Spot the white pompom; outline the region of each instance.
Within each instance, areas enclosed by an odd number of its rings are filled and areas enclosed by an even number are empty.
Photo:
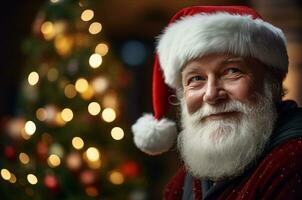
[[[177,136],[177,132],[176,123],[170,120],[164,118],[160,120],[155,119],[153,115],[149,114],[145,114],[145,115],[138,119],[136,123],[132,126],[132,130],[134,134],[134,141],[137,147],[144,152],[151,155],[157,155],[167,151],[171,148]]]

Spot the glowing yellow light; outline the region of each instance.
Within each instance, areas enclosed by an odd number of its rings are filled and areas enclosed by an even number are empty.
[[[23,152],[19,154],[19,158],[20,162],[24,164],[28,164],[30,160],[29,156],[25,153],[24,154]]]
[[[95,115],[94,116],[99,114],[101,110],[101,108],[99,104],[100,103],[95,102],[91,102],[88,106],[88,110],[91,115]]]
[[[108,45],[104,43],[101,43],[97,45],[95,49],[95,53],[97,53],[101,55],[102,56],[104,56],[108,53],[109,49]]]
[[[59,126],[64,126],[66,123],[65,119],[64,121],[62,117],[62,113],[59,112],[55,114],[54,122]]]
[[[57,3],[61,0],[49,0],[53,3]]]
[[[58,155],[52,154],[48,157],[47,162],[49,166],[54,168],[55,167],[59,166],[61,163],[61,161]]]
[[[33,174],[28,174],[27,177],[28,182],[33,185],[37,184],[38,180],[36,176]]]
[[[27,132],[26,134],[25,128],[22,128],[21,131],[21,137],[26,140],[30,139],[31,138],[31,134],[30,136]]]
[[[92,34],[97,34],[102,30],[102,26],[101,23],[97,22],[93,22],[89,27],[89,32]]]
[[[101,166],[101,160],[96,160],[98,161],[90,161],[87,163],[90,168],[93,169],[99,169]]]
[[[124,136],[124,132],[123,129],[122,129],[119,127],[114,127],[111,131],[111,135],[113,139],[117,140],[121,140]]]
[[[114,172],[111,172],[109,176],[109,180],[114,184],[119,185],[123,183],[124,182],[124,178],[123,174],[117,171],[112,171]]]
[[[72,37],[69,37],[65,35],[59,34],[61,35],[56,36],[55,41],[54,40],[55,47],[57,51],[60,55],[65,56],[70,54],[73,47],[73,41]]]
[[[4,180],[9,180],[11,177],[11,173],[8,171],[10,170],[8,170],[4,168],[5,169],[1,169],[1,175]]]
[[[95,148],[95,147],[91,147],[87,149],[86,153],[88,160],[92,161],[96,161],[99,160],[100,156],[100,154],[98,150],[98,149]]]
[[[111,122],[115,120],[116,116],[116,112],[111,108],[107,108],[103,110],[102,115],[103,120],[107,122]]]
[[[11,176],[9,180],[10,183],[16,183],[17,179],[15,175],[12,173],[11,172]]]
[[[73,111],[71,109],[67,108],[66,108],[62,110],[61,115],[62,119],[66,122],[68,122],[72,120],[73,118]]]
[[[55,32],[53,23],[49,21],[47,21],[43,23],[41,27],[41,31],[43,34],[45,39],[48,40],[52,39],[55,35]]]
[[[38,83],[39,79],[39,74],[36,72],[31,72],[28,77],[28,80],[29,84],[33,86],[34,85]]]
[[[37,108],[36,115],[37,119],[41,121],[45,121],[47,118],[47,113],[45,109],[43,108],[39,108],[38,110]]]
[[[76,92],[75,86],[73,84],[70,84],[66,85],[64,89],[64,93],[67,98],[71,98],[70,99],[75,97],[77,93]]]
[[[23,128],[25,128],[25,132],[29,135],[33,135],[34,134],[36,130],[36,126],[34,122],[30,121],[28,121],[25,123],[25,127]]]
[[[76,91],[80,92],[80,93],[84,92],[88,89],[89,85],[87,80],[83,78],[79,78],[76,82],[75,85]]]
[[[84,146],[84,140],[83,142],[82,138],[78,137],[74,137],[72,140],[72,145],[74,148],[79,150],[83,148]]]
[[[81,15],[81,19],[84,21],[90,21],[94,16],[94,11],[90,9],[87,9],[83,11]]]
[[[81,97],[86,100],[90,100],[94,95],[94,91],[92,87],[93,86],[88,85],[87,91],[86,89],[82,94],[81,92]]]
[[[56,80],[57,80],[59,73],[58,75],[58,70],[55,68],[51,68],[47,73],[47,79],[52,82]]]
[[[102,63],[102,56],[99,54],[95,53],[91,55],[89,59],[89,63],[92,68],[98,68]]]
[[[98,192],[97,188],[93,187],[94,186],[90,186],[86,188],[85,191],[88,196],[94,197],[98,196],[99,193]]]

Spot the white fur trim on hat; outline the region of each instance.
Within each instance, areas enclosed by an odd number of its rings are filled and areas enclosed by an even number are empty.
[[[155,119],[151,114],[146,114],[138,119],[136,123],[132,126],[132,130],[134,134],[134,141],[137,147],[147,154],[154,155],[160,154],[170,149],[175,141],[177,134],[177,130],[175,122],[169,120],[164,118],[160,120]]]
[[[229,53],[240,56],[248,56],[256,58],[265,64],[272,67],[278,68],[286,73],[288,69],[288,60],[285,37],[282,31],[278,28],[260,19],[254,19],[250,16],[244,15],[234,15],[222,12],[211,14],[199,14],[184,17],[168,26],[159,38],[157,48],[160,64],[164,74],[166,84],[175,89],[181,86],[181,76],[180,69],[189,61],[211,53]]]

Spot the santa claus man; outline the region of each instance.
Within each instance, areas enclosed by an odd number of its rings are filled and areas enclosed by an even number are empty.
[[[288,70],[288,58],[285,37],[280,29],[264,21],[256,11],[250,8],[241,6],[198,6],[183,9],[175,15],[158,40],[153,76],[153,103],[155,116],[147,114],[142,117],[133,125],[134,139],[136,146],[148,154],[155,155],[168,150],[173,144],[176,138],[177,128],[175,122],[164,118],[171,94],[169,88],[173,89],[180,103],[181,111],[181,123],[177,144],[184,165],[171,180],[164,192],[164,199],[288,199],[302,199],[302,110],[292,101],[282,101],[283,91],[282,82]]]

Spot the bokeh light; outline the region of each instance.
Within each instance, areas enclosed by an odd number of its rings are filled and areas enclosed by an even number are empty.
[[[95,51],[95,53],[100,54],[102,56],[104,56],[108,53],[109,49],[108,45],[104,43],[100,43],[96,46]]]
[[[66,122],[68,122],[72,120],[73,118],[73,111],[71,109],[67,108],[66,108],[62,110],[61,115],[62,119]]]
[[[61,161],[58,155],[52,154],[48,157],[47,161],[48,165],[53,168],[59,166],[61,163]]]
[[[95,53],[91,55],[89,59],[89,65],[93,68],[98,68],[102,63],[102,56],[99,54]]]
[[[76,89],[74,85],[73,84],[69,84],[67,85],[66,85],[64,89],[64,93],[67,98],[71,98],[70,99],[75,97],[77,93],[76,94]]]
[[[98,149],[94,147],[89,147],[86,152],[86,153],[88,160],[92,161],[96,161],[100,159],[100,154]]]
[[[124,136],[124,132],[122,128],[118,127],[114,127],[111,131],[111,135],[113,139],[117,140],[121,140]]]
[[[116,112],[111,108],[107,108],[103,110],[102,115],[103,120],[107,122],[113,122],[116,118]]]
[[[84,142],[82,138],[78,137],[74,137],[72,140],[72,145],[75,149],[79,150],[83,148],[84,146]]]
[[[45,121],[47,118],[47,113],[45,109],[43,108],[39,108],[38,110],[37,108],[36,115],[37,119],[41,121]]]
[[[83,78],[79,78],[76,82],[75,85],[76,91],[80,92],[80,93],[84,92],[88,89],[89,85],[87,80]]]
[[[87,9],[83,11],[81,15],[81,19],[84,21],[90,21],[94,16],[94,11],[90,9]]]
[[[8,171],[10,170],[8,170],[4,168],[5,169],[1,169],[1,175],[4,180],[9,180],[11,177],[11,173]]]
[[[30,134],[30,136],[34,134],[36,130],[36,126],[34,122],[32,121],[27,121],[25,124],[25,131],[29,136]]]
[[[37,184],[38,180],[36,176],[33,174],[28,174],[27,177],[28,182],[33,185]]]
[[[99,114],[101,110],[101,107],[99,103],[95,102],[91,102],[88,106],[88,112],[92,115],[94,116]]]
[[[122,184],[124,182],[124,178],[123,174],[117,171],[114,171],[109,174],[109,179],[111,183],[118,185]]]
[[[29,155],[23,152],[22,151],[19,155],[19,159],[22,164],[28,164],[30,160],[29,156],[27,156]]]
[[[92,34],[98,34],[100,31],[101,33],[102,27],[101,23],[97,22],[93,22],[89,27],[89,32]]]
[[[39,74],[36,72],[35,71],[31,72],[28,76],[28,83],[33,86],[34,85],[36,85],[38,83],[39,79]]]

